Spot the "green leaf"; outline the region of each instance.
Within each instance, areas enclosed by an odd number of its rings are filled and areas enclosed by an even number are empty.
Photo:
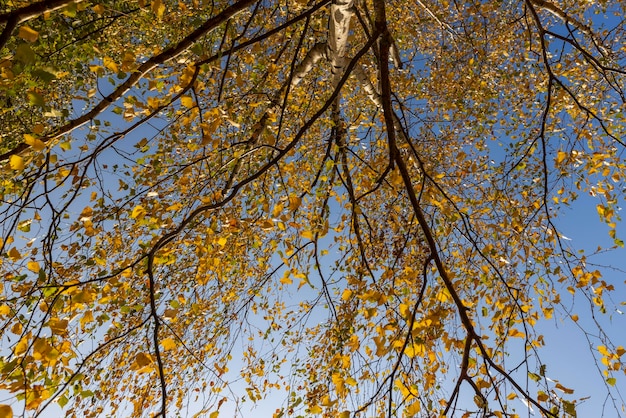
[[[540,374],[541,376],[545,376],[546,369],[546,365],[544,364],[543,363],[540,367]]]
[[[18,46],[16,50],[15,59],[25,65],[30,65],[34,63],[36,59],[35,54],[27,43],[23,43]]]
[[[35,106],[42,107],[46,104],[42,95],[35,91],[31,91],[27,93],[27,94],[29,101],[30,104]]]
[[[18,225],[18,229],[23,232],[28,233],[26,232],[30,232],[30,226],[32,222],[33,221],[29,219],[19,223]]]
[[[577,416],[574,403],[563,400],[563,407],[565,412],[571,416],[575,418]]]
[[[62,409],[69,401],[69,399],[65,396],[61,396],[58,400],[57,402]]]
[[[75,17],[77,13],[77,4],[75,3],[69,3],[63,10],[63,14],[69,17]]]
[[[45,84],[49,84],[49,83],[57,78],[55,74],[52,73],[42,69],[36,69],[31,73],[35,76],[41,79]]]

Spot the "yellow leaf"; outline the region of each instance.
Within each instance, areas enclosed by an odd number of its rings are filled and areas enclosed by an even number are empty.
[[[405,409],[405,413],[409,416],[415,416],[420,412],[421,408],[421,406],[420,401],[415,401],[408,405]]]
[[[391,172],[389,178],[392,185],[397,186],[398,186],[403,183],[403,180],[401,176],[397,170],[395,170]]]
[[[558,151],[556,159],[556,163],[559,164],[565,160],[567,156],[567,154],[566,153],[562,151]]]
[[[105,10],[103,5],[102,4],[98,4],[94,6],[92,8],[96,14],[102,15],[103,14]]]
[[[438,301],[444,303],[452,299],[451,298],[449,291],[446,289],[442,289],[441,291],[437,293],[436,298]]]
[[[31,28],[27,26],[23,26],[18,29],[20,30],[19,31],[18,36],[23,39],[30,43],[35,42],[38,38],[39,33]]]
[[[151,6],[152,11],[156,14],[159,19],[163,16],[165,10],[165,6],[162,2],[161,0],[156,0],[152,1]]]
[[[24,142],[28,145],[32,147],[35,151],[40,151],[46,148],[46,146],[44,142],[32,135],[28,134],[24,134]]]
[[[227,238],[225,237],[220,237],[217,242],[220,247],[224,247],[227,242]]]
[[[161,345],[162,345],[164,350],[166,351],[174,349],[177,347],[176,341],[172,338],[166,338],[161,341]]]
[[[306,230],[301,233],[301,236],[306,239],[313,239],[313,234],[310,230]]]
[[[194,106],[194,102],[192,97],[188,96],[182,96],[181,99],[181,104],[186,107],[189,108],[193,107]]]
[[[147,100],[147,104],[149,108],[153,109],[157,109],[160,105],[160,101],[158,97],[148,97]],[[136,146],[139,148],[144,145],[137,144]]]
[[[114,62],[112,58],[108,57],[104,57],[103,59],[103,63],[105,67],[115,73],[119,72],[119,69],[117,63]]]
[[[179,202],[177,202],[171,205],[166,208],[167,211],[177,211],[181,209],[182,208],[182,204]]]
[[[37,338],[33,346],[33,357],[36,359],[40,359],[47,358],[52,348],[46,339],[41,338]]]
[[[573,394],[574,392],[574,390],[565,387],[559,383],[556,383],[556,389],[558,389],[562,391],[567,394]]]
[[[8,305],[4,304],[0,305],[0,315],[8,315],[11,311],[10,307]]]
[[[345,394],[345,384],[343,377],[338,373],[334,373],[331,375],[331,379],[333,383],[336,387],[336,390],[339,396],[343,397]]]
[[[526,335],[522,332],[516,329],[511,329],[508,331],[508,335],[512,337],[514,337],[525,338]]]
[[[401,303],[399,306],[399,310],[401,315],[404,319],[408,321],[412,316],[412,313],[407,304]]]
[[[272,211],[272,216],[274,217],[278,217],[281,213],[283,209],[284,208],[282,203],[277,203],[279,204],[275,205]]]
[[[280,279],[280,283],[282,284],[289,285],[293,283],[293,281],[288,273],[288,272]]]
[[[142,217],[144,216],[146,212],[144,208],[140,205],[137,205],[133,210],[131,214],[131,218],[136,219],[134,218]]]
[[[24,163],[23,158],[17,155],[13,155],[10,157],[9,164],[10,168],[14,170],[23,170],[24,168]]]
[[[352,295],[353,292],[349,289],[345,289],[342,294],[341,299],[345,301],[349,300]]]
[[[16,345],[14,350],[14,354],[17,356],[21,355],[21,354],[25,353],[28,348],[29,342],[26,336],[20,340]]]
[[[93,314],[91,310],[87,310],[84,315],[80,320],[80,324],[83,329],[85,325],[94,321],[94,319]]]
[[[610,354],[606,348],[605,346],[597,346],[598,350],[603,356],[607,356],[607,358]]]
[[[480,389],[482,389],[490,387],[490,383],[489,382],[479,378],[475,381],[476,386]]]
[[[209,123],[205,123],[201,124],[202,132],[203,136],[202,145],[206,145],[211,142],[213,133],[218,129],[221,123],[221,119],[215,118]]]
[[[0,418],[11,418],[13,417],[13,413],[12,409],[10,405],[0,405]]]
[[[319,405],[315,405],[311,407],[310,406],[309,413],[314,414],[320,414],[322,411],[321,407]]]
[[[80,215],[80,218],[91,218],[93,215],[93,208],[89,206],[86,206],[82,211]]]
[[[10,257],[15,261],[19,260],[21,257],[21,255],[18,250],[14,247],[8,252],[9,257]]]
[[[31,271],[35,273],[37,273],[40,271],[40,267],[38,263],[34,261],[29,261],[27,264],[27,268]]]
[[[224,365],[225,366],[220,366],[217,362],[213,365],[218,374],[218,376],[220,376],[227,372],[228,372],[229,369]]]
[[[413,344],[408,344],[404,351],[404,353],[407,357],[412,358],[416,356],[420,356],[424,354],[425,352],[425,348],[423,344],[411,343]]]
[[[212,412],[209,416],[209,418],[217,418],[219,415],[219,411],[216,411]]]
[[[293,196],[289,196],[289,210],[292,212],[296,211],[300,206],[301,204],[301,199],[299,196],[291,195]]]
[[[58,335],[62,335],[60,336],[66,335],[67,331],[68,320],[66,319],[50,319],[48,323],[48,328],[49,326],[52,332],[52,333]]]
[[[410,399],[414,397],[411,392],[411,389],[408,387],[406,385],[401,379],[396,379],[394,382],[395,386],[399,389],[403,397],[403,398]]]

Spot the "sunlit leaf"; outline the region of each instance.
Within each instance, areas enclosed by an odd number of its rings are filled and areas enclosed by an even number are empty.
[[[31,271],[37,273],[39,272],[40,268],[40,266],[38,262],[34,261],[29,261],[27,264],[27,268]]]
[[[13,411],[11,406],[9,405],[0,405],[0,418],[13,418]]]
[[[19,251],[14,247],[8,251],[9,258],[10,257],[15,261],[19,260],[22,257]]]
[[[164,350],[166,351],[170,350],[174,350],[177,346],[176,340],[175,340],[172,338],[168,338],[161,340],[161,346],[162,344]]]
[[[19,28],[19,31],[18,36],[28,42],[34,42],[38,39],[39,35],[39,33],[28,26],[24,25]]]
[[[32,135],[28,134],[24,134],[24,142],[30,146],[37,151],[40,151],[46,148],[46,146],[44,142]]]
[[[9,162],[11,169],[16,170],[23,170],[24,168],[24,161],[22,157],[17,155],[14,155],[10,157],[10,161]]]
[[[181,104],[186,107],[189,108],[193,107],[194,106],[194,102],[192,97],[188,96],[185,96],[181,97]]]
[[[136,219],[144,216],[146,212],[142,205],[138,205],[136,206],[135,206],[131,214],[131,218]]]

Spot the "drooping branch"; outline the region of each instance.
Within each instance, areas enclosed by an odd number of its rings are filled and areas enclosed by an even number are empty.
[[[547,416],[556,417],[536,400],[530,396],[507,372],[492,359],[473,323],[468,310],[441,256],[440,250],[433,232],[415,192],[411,175],[396,142],[396,133],[403,132],[400,122],[392,108],[389,68],[389,51],[391,47],[391,43],[386,21],[384,0],[375,1],[376,14],[375,27],[381,33],[379,65],[379,73],[381,90],[380,97],[388,137],[389,155],[390,160],[397,165],[399,171],[412,208],[425,239],[437,272],[444,286],[449,293],[452,299],[466,334],[464,354],[465,357],[474,343],[486,363],[493,368],[516,388],[527,400],[538,408]],[[465,370],[460,379],[469,381],[479,395],[480,393],[473,381],[468,377]]]

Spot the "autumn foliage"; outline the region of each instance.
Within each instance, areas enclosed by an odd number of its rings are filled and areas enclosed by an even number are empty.
[[[538,324],[554,318],[587,334],[607,399],[602,415],[625,414],[618,383],[623,381],[625,348],[603,331],[599,318],[616,310],[624,283],[607,277],[563,237],[557,219],[578,198],[592,196],[617,250],[624,251],[617,229],[619,203],[624,191],[626,120],[626,3],[597,0],[322,0],[239,1],[205,0],[44,0],[37,2],[9,0],[0,7],[0,417],[60,415],[75,417],[124,416],[250,416],[251,404],[270,405],[273,416],[378,417],[515,417],[529,413],[520,400],[542,417],[574,416],[581,399],[541,360],[547,349]]]

